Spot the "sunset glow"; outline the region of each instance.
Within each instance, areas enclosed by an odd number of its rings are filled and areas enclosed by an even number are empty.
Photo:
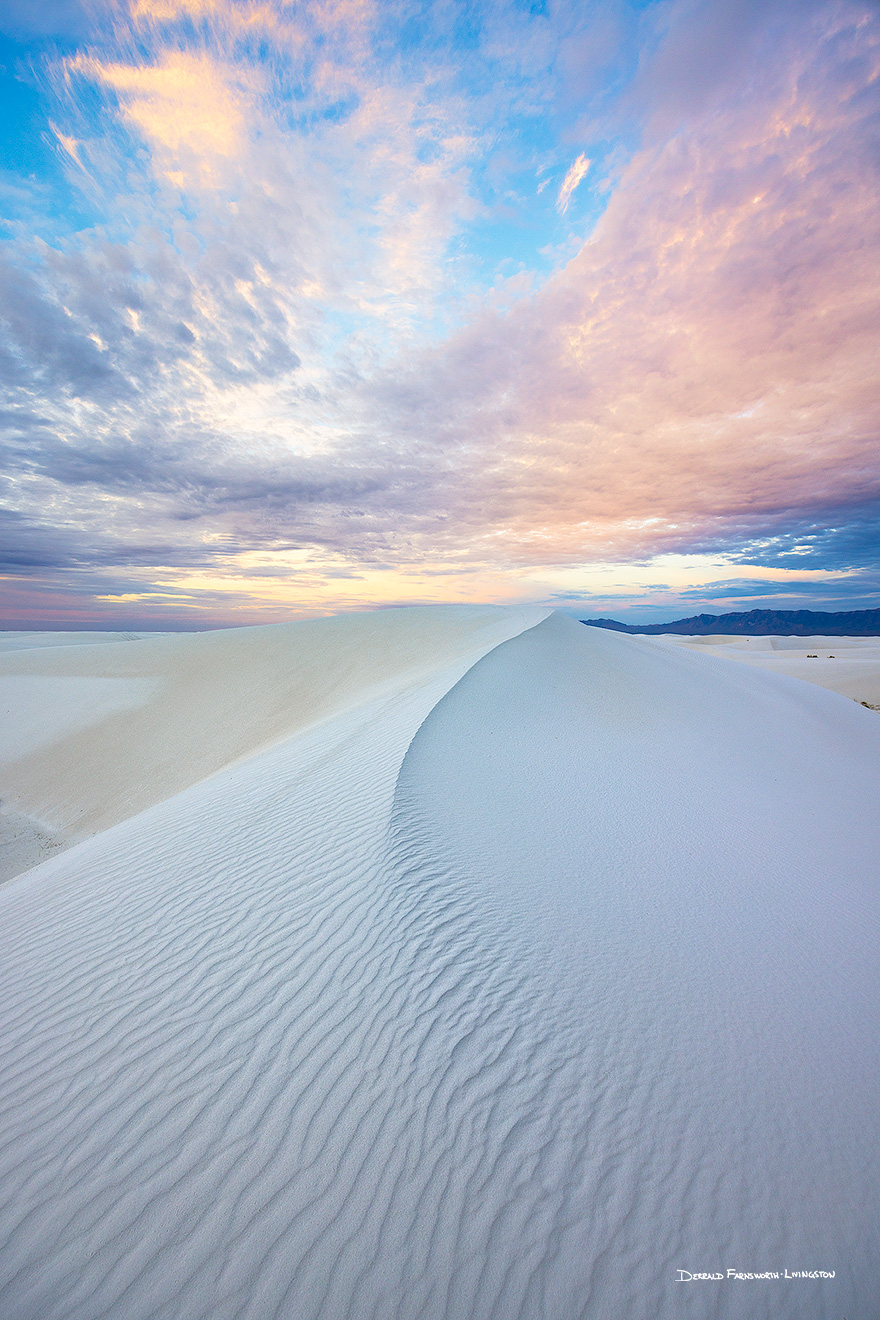
[[[160,0],[39,7],[5,3],[0,58],[7,131],[2,160],[4,252],[0,260],[0,378],[3,384],[2,626],[196,628],[401,604],[467,601],[555,604],[575,612],[649,621],[713,608],[865,608],[878,604],[880,217],[880,12],[867,0],[678,0],[571,2]]]

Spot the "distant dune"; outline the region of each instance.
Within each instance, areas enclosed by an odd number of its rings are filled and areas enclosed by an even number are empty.
[[[633,634],[647,635],[672,634],[779,635],[802,636],[880,636],[880,609],[838,612],[800,610],[796,611],[773,611],[756,609],[746,612],[734,612],[721,615],[703,614],[667,623],[647,625],[628,625],[606,618],[581,620],[588,625]]]
[[[56,851],[0,888],[0,1316],[14,1320],[773,1320],[872,1315],[878,1295],[880,964],[880,716],[857,701],[772,666],[838,664],[761,645],[729,660],[730,638],[694,643],[618,635],[542,609],[447,608],[389,611],[273,627],[10,650],[0,658],[0,790],[8,816]],[[729,1281],[726,1271],[778,1273],[777,1279]]]
[[[880,638],[867,637],[797,636],[738,636],[734,635],[676,636],[667,635],[654,639],[656,645],[683,647],[701,653],[739,662],[802,680],[838,693],[876,711],[880,711]]]

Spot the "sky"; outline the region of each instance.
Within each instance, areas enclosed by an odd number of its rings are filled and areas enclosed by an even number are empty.
[[[577,614],[643,622],[738,609],[860,609],[880,605],[880,352],[880,4],[871,0],[453,0],[0,0],[0,483],[0,627],[185,629],[261,623],[360,609],[446,602],[546,603]]]

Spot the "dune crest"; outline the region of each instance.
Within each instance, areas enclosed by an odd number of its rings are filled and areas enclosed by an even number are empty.
[[[190,634],[140,635],[119,644],[42,645],[0,652],[0,705],[17,713],[0,734],[0,796],[14,811],[68,842],[87,837],[131,816],[268,745],[388,690],[421,682],[459,657],[478,658],[484,649],[546,616],[548,610],[442,606],[382,611],[273,625]]]

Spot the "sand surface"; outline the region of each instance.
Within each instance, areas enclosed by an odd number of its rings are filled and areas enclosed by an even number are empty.
[[[665,635],[655,639],[661,644],[672,644],[756,666],[771,672],[797,678],[831,690],[880,711],[880,638],[755,636],[749,637],[717,635],[696,637]]]
[[[772,672],[582,625],[546,611],[448,609],[340,619],[315,671],[321,708],[263,686],[263,699],[294,715],[287,737],[269,738],[253,704],[245,722],[254,750],[58,854],[0,889],[5,949],[0,987],[0,1314],[20,1320],[519,1320],[791,1320],[872,1314],[880,1281],[877,1123],[880,719],[850,699]],[[835,1279],[679,1283],[678,1272],[827,1270]],[[172,658],[160,666],[43,675],[174,681]],[[152,690],[93,729],[167,710]],[[274,630],[247,630],[268,637],[264,672],[287,673]],[[238,641],[240,669],[260,652],[259,638]],[[90,748],[93,734],[82,727],[59,740]],[[221,691],[249,687],[231,664]]]
[[[271,626],[174,635],[110,635],[80,634],[76,645],[55,643],[58,634],[33,634],[35,646],[0,648],[0,795],[4,808],[64,844],[93,835],[270,744],[374,696],[422,680],[460,655],[472,659],[506,636],[514,618],[541,619],[547,610],[509,613],[499,607],[462,607],[384,611]]]
[[[92,645],[123,642],[162,635],[153,633],[84,631],[47,631],[26,630],[0,632],[0,654],[11,651],[42,649],[49,647],[79,645]]]

